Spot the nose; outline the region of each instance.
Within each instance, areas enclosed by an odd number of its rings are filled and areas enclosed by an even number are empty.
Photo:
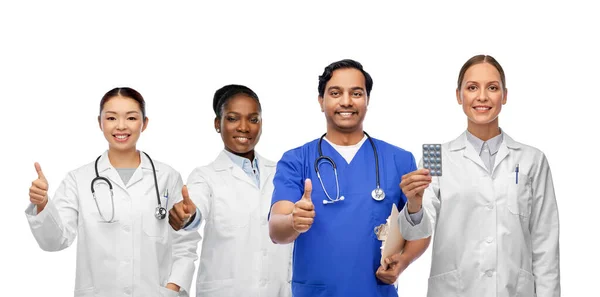
[[[352,100],[350,96],[350,93],[346,92],[340,97],[340,98],[339,102],[340,106],[345,107],[351,107],[353,104]]]
[[[126,127],[125,119],[119,119],[117,122],[117,129],[120,130],[124,130]]]
[[[490,98],[488,98],[487,88],[481,88],[481,89],[476,99],[479,101],[486,101]]]
[[[245,133],[249,132],[249,125],[248,120],[244,119],[243,119],[239,121],[239,126],[238,124],[237,130],[238,132]]]

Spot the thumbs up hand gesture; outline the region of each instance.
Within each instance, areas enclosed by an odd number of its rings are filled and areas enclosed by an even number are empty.
[[[32,186],[30,188],[29,194],[31,203],[37,206],[38,210],[38,213],[41,212],[46,205],[48,201],[48,197],[47,193],[48,189],[48,183],[41,169],[41,167],[37,161],[34,165],[38,175],[38,178],[32,182]]]
[[[196,210],[196,206],[190,198],[188,193],[187,186],[183,185],[182,192],[183,200],[175,204],[169,212],[169,223],[173,229],[177,231],[184,227],[189,221],[191,217],[195,214]]]
[[[292,224],[293,229],[300,233],[303,233],[309,230],[313,223],[315,215],[314,206],[311,199],[312,184],[310,179],[306,179],[305,182],[303,195],[301,199],[295,203],[294,208],[292,214]]]

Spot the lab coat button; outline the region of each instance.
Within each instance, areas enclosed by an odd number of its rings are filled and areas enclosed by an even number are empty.
[[[488,243],[492,243],[494,239],[493,237],[489,236],[486,238],[486,242]]]
[[[495,207],[494,206],[491,202],[490,205],[489,203],[487,207],[490,211],[491,210]]]
[[[267,280],[265,279],[261,279],[260,282],[260,286],[262,287],[266,286],[267,282]]]
[[[490,270],[486,271],[486,276],[491,277],[492,277],[494,272],[491,268]]]
[[[128,232],[130,231],[130,229],[129,225],[126,225],[126,224],[122,226],[123,231]]]

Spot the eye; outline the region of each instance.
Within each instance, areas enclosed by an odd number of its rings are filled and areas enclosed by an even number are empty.
[[[354,92],[353,93],[353,97],[362,97],[363,93],[362,95],[362,92],[356,91]]]
[[[497,91],[499,88],[498,87],[494,85],[491,85],[487,88],[491,91]]]
[[[111,121],[117,120],[115,119],[117,118],[110,116],[106,118],[106,120]]]
[[[260,121],[259,118],[253,118],[249,121],[254,124],[260,123],[258,122]]]
[[[237,119],[234,117],[229,116],[225,118],[227,119],[226,120],[230,122],[235,122]]]
[[[138,119],[135,117],[128,117],[127,119],[130,120],[135,121]]]
[[[475,85],[471,85],[467,86],[467,89],[470,91],[475,91],[477,90],[477,86]]]
[[[338,97],[340,94],[340,92],[338,91],[332,91],[331,90],[330,95],[334,97]]]

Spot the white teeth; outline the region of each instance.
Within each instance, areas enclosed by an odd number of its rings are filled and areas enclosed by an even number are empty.
[[[353,113],[351,112],[340,112],[340,116],[341,115],[345,117],[351,116]]]
[[[127,135],[116,135],[116,136],[117,139],[121,139],[122,140],[127,138],[129,136]]]
[[[491,109],[491,107],[475,107],[476,110],[487,110]]]

